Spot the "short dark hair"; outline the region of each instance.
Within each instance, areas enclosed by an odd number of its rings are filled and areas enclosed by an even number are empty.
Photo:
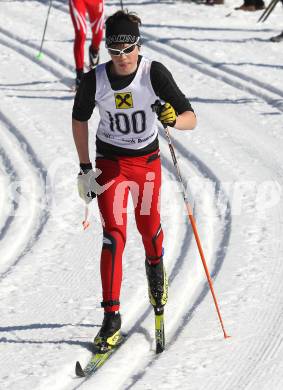
[[[123,20],[129,21],[135,23],[137,23],[139,27],[142,23],[141,24],[141,19],[138,17],[136,13],[132,12],[130,12],[126,9],[124,10],[120,10],[116,12],[112,15],[107,18],[105,22],[106,28],[109,27],[115,23],[119,22]]]

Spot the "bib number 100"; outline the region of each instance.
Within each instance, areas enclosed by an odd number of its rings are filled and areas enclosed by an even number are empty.
[[[146,129],[146,116],[144,111],[136,111],[129,115],[125,113],[115,113],[113,116],[108,110],[107,112],[110,122],[110,127],[111,131],[118,131],[123,134],[128,134],[131,132],[138,134],[143,133]]]

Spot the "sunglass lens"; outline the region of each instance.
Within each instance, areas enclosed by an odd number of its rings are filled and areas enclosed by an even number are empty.
[[[134,49],[136,45],[137,44],[134,44],[128,47],[123,50],[125,54],[127,54],[131,53]]]
[[[109,55],[110,54],[115,56],[119,56],[120,54],[120,50],[116,49],[108,48]]]

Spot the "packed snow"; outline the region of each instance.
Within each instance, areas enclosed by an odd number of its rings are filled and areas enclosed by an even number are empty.
[[[102,320],[99,262],[102,234],[96,201],[90,205],[90,228],[83,232],[84,206],[77,195],[76,180],[78,161],[71,130],[71,114],[74,95],[71,89],[74,80],[73,29],[66,1],[53,0],[41,61],[36,58],[40,44],[49,1],[4,1],[0,2],[0,73],[0,148],[0,389],[19,390],[129,389],[248,390],[278,390],[283,388],[283,289],[282,235],[283,221],[282,191],[283,177],[283,43],[272,43],[268,39],[283,30],[283,10],[280,2],[265,23],[256,23],[261,12],[245,12],[233,10],[241,1],[226,0],[224,5],[212,6],[183,1],[124,0],[124,6],[142,17],[142,54],[165,64],[171,71],[180,87],[189,98],[198,118],[198,127],[192,132],[171,131],[182,175],[186,185],[226,330],[231,337],[224,339],[186,211],[164,134],[160,128],[160,141],[163,168],[162,221],[165,234],[165,262],[170,280],[169,301],[165,311],[167,348],[161,355],[155,355],[153,312],[148,302],[142,243],[134,222],[133,206],[129,205],[128,239],[124,257],[124,270],[121,300],[122,328],[128,340],[95,375],[87,380],[76,378],[74,370],[76,359],[86,364],[91,354],[91,342],[98,330]],[[95,155],[95,130],[99,117],[96,111],[91,120],[91,152]],[[107,0],[105,10],[108,16],[120,8],[120,2]],[[101,61],[108,61],[108,54],[102,44]]]

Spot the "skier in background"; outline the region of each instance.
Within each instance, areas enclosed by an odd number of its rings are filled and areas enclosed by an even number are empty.
[[[135,209],[135,218],[138,230],[142,237],[145,253],[145,264],[150,302],[154,308],[164,306],[167,301],[168,282],[163,264],[163,232],[160,221],[160,204],[161,170],[158,136],[157,115],[151,108],[158,98],[167,103],[162,105],[158,117],[162,124],[181,130],[193,129],[197,121],[189,101],[177,86],[171,74],[163,64],[150,60],[140,55],[140,39],[139,26],[142,22],[135,14],[124,11],[118,11],[106,20],[106,45],[112,61],[99,65],[83,76],[76,95],[73,108],[73,134],[80,162],[80,172],[78,176],[78,185],[79,195],[88,204],[96,193],[103,229],[103,243],[101,255],[101,274],[103,298],[101,305],[104,309],[104,319],[100,330],[94,341],[97,348],[104,351],[119,340],[121,323],[120,309],[120,292],[122,277],[122,257],[126,241],[127,207],[128,196],[131,192]],[[101,171],[99,176],[94,172],[90,161],[88,143],[88,122],[96,105],[99,110],[100,118],[96,138],[96,168]]]
[[[91,68],[97,65],[99,61],[99,48],[103,36],[104,16],[104,4],[103,0],[69,0],[69,4],[70,12],[75,32],[74,49],[74,53],[76,69],[76,86],[77,88],[84,72],[84,48],[86,37],[87,26],[86,21],[86,11],[87,11],[92,32],[92,41],[89,47],[89,64]]]

